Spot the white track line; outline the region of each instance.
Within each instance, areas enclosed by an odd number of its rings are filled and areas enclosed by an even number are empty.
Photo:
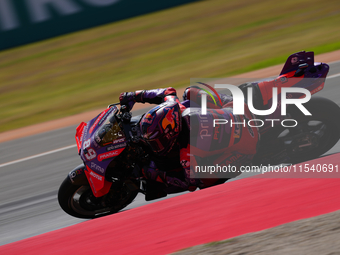
[[[327,79],[331,79],[337,77],[339,77],[340,75],[340,73],[332,75],[328,77],[327,78]]]
[[[51,154],[65,150],[76,147],[77,145],[75,144],[73,145],[72,145],[64,147],[57,149],[42,153],[31,156],[16,160],[5,163],[4,164],[0,164],[0,168],[3,167],[14,164],[25,161],[36,158]]]
[[[329,62],[328,64],[335,64],[340,63],[340,60],[336,60],[338,61]],[[323,61],[322,63],[324,63]]]

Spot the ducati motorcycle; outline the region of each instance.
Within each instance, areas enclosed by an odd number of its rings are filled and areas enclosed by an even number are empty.
[[[62,209],[70,215],[80,218],[94,218],[118,212],[131,203],[139,193],[146,194],[147,182],[141,170],[150,160],[152,152],[142,140],[139,125],[143,115],[133,117],[125,105],[118,108],[118,104],[113,104],[87,123],[82,122],[77,128],[75,137],[79,155],[84,163],[71,170],[61,185],[58,192],[58,201]],[[279,164],[284,162],[295,163],[301,162],[318,157],[326,152],[336,144],[340,137],[340,109],[338,105],[327,99],[313,96],[304,106],[311,112],[312,116],[306,116],[299,110],[293,107],[288,107],[287,112],[288,118],[297,120],[298,124],[293,128],[287,128],[280,126],[268,129],[262,134],[256,154],[253,160],[253,165],[268,164]],[[324,88],[324,82],[330,67],[324,63],[314,63],[314,52],[299,52],[290,56],[287,61],[277,80],[282,83],[289,77],[302,78],[300,83],[294,85],[308,89],[313,95]]]

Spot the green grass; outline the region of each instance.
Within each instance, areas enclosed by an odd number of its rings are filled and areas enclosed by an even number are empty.
[[[330,0],[326,2],[315,0],[290,0],[275,2],[268,0],[259,1],[251,0],[210,0],[198,2],[71,34],[6,51],[0,52],[0,132],[78,113],[93,109],[104,107],[110,103],[116,102],[120,92],[171,86],[180,87],[188,85],[191,78],[204,77],[224,77],[281,63],[292,53],[302,50],[312,50],[317,54],[340,49],[340,1]]]

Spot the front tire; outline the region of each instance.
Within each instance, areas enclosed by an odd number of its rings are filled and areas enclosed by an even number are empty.
[[[105,196],[97,198],[93,194],[91,189],[89,185],[79,185],[73,184],[70,180],[68,176],[63,182],[60,187],[58,193],[58,200],[59,204],[64,211],[70,215],[79,218],[90,219],[99,217],[115,213],[119,211],[125,207],[133,201],[138,194],[138,190],[130,190],[129,185],[123,184],[122,188],[118,191],[113,188]]]

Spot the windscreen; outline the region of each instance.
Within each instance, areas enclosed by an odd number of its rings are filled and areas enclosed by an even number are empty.
[[[99,146],[103,147],[113,143],[114,140],[124,138],[125,136],[119,125],[116,120],[114,113],[113,113],[108,116],[106,120],[99,128],[95,136],[95,139]]]

